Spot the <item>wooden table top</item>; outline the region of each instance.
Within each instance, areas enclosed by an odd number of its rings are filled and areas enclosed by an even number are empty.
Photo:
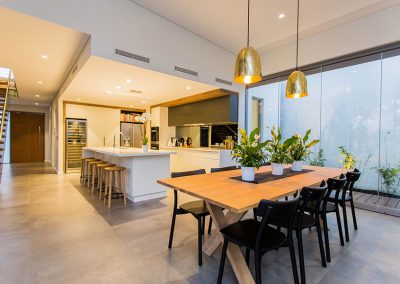
[[[237,213],[245,212],[253,208],[257,207],[261,199],[274,200],[293,194],[305,186],[309,186],[320,183],[324,179],[338,176],[347,171],[344,169],[323,167],[303,166],[303,169],[310,169],[311,171],[292,176],[257,184],[240,181],[230,178],[242,175],[240,169],[236,170],[199,175],[159,180],[158,183],[168,187],[196,197],[205,201],[230,210]],[[260,168],[257,172],[264,172],[271,171],[271,166],[265,166]]]

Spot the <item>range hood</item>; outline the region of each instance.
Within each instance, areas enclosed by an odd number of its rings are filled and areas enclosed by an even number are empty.
[[[238,121],[238,95],[233,94],[191,103],[170,107],[168,110],[168,122],[169,126],[197,126],[223,124],[236,124]]]

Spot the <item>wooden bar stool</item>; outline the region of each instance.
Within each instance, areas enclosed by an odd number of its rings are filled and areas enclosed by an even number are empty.
[[[112,207],[111,206],[111,199],[118,199],[123,198],[124,200],[124,205],[126,205],[126,167],[115,166],[113,167],[107,167],[103,170],[105,170],[106,184],[106,192],[104,200],[104,204],[106,201],[108,197],[108,208]],[[119,180],[119,189],[123,191],[121,193],[117,189],[117,180],[116,175],[118,172]],[[114,187],[114,192],[113,190]]]
[[[92,157],[87,157],[89,158],[83,158],[81,159],[82,163],[81,168],[81,182],[85,187],[87,179],[88,178],[88,174],[87,170],[89,161],[92,161],[96,159]]]
[[[89,191],[90,189],[90,188],[92,180],[92,169],[95,164],[96,163],[102,160],[98,159],[95,159],[93,160],[89,160],[87,163],[87,182],[86,187],[87,187]]]
[[[97,172],[99,182],[98,185],[98,191],[99,199],[100,201],[102,197],[103,187],[103,182],[105,182],[105,176],[104,169],[107,167],[113,167],[116,165],[114,164],[105,162],[103,163],[97,164],[97,168],[98,174]],[[106,186],[104,189],[105,195],[106,193]]]
[[[89,163],[91,166],[91,192],[93,196],[93,194],[96,186],[96,189],[99,185],[100,180],[99,179],[97,167],[100,164],[106,163],[108,162],[101,160],[97,160],[99,161],[94,161]]]

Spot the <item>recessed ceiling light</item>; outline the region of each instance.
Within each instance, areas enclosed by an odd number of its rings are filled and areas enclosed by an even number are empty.
[[[121,89],[121,86],[115,86],[116,89]]]
[[[132,80],[131,79],[127,79],[126,82],[128,83],[132,83]]]
[[[75,99],[78,101],[80,101],[80,98]]]
[[[112,92],[110,91],[106,91],[107,94],[112,94]]]
[[[188,86],[187,85],[186,90],[190,90],[191,88],[192,87]]]
[[[38,105],[40,104],[36,102],[33,104]]]
[[[44,83],[42,81],[38,81],[37,84],[42,85]]]
[[[46,59],[47,61],[48,57],[48,56],[44,54],[42,55],[41,56],[42,59]]]
[[[130,105],[130,107],[133,107],[133,105]]]
[[[38,94],[36,94],[35,97],[40,97],[40,95]]]
[[[145,103],[147,102],[144,100],[142,100],[143,105]]]
[[[282,13],[280,14],[279,14],[278,18],[281,19],[283,19],[285,16],[286,15]]]

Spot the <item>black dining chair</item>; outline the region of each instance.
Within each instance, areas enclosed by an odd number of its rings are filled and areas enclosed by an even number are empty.
[[[228,167],[213,168],[212,167],[210,171],[211,173],[220,172],[234,170],[241,169],[235,166],[226,166]]]
[[[322,201],[325,197],[328,189],[327,183],[323,180],[319,187],[304,187],[301,191],[299,205],[294,215],[292,222],[291,227],[296,233],[298,245],[299,261],[300,267],[301,283],[306,283],[306,279],[304,259],[304,253],[302,237],[302,231],[307,228],[316,227],[321,258],[322,266],[326,268],[326,261],[323,244],[321,226],[319,220],[320,220],[318,210],[314,215],[306,211],[310,204],[314,204],[318,209]],[[268,223],[277,226],[278,229],[283,228],[287,229],[287,220],[279,216],[275,218],[270,217]]]
[[[204,201],[200,200],[192,201],[181,204],[178,209],[178,194],[176,190],[174,190],[174,203],[172,220],[171,224],[169,241],[168,248],[172,247],[174,232],[176,217],[177,215],[190,214],[196,218],[198,223],[198,264],[202,266],[202,236],[204,235],[205,217],[210,215],[206,205]],[[181,172],[175,172],[171,173],[171,177],[175,178],[196,175],[204,174],[207,172],[203,169],[191,171]],[[210,222],[208,234],[211,230],[211,217]]]
[[[355,182],[359,180],[361,173],[357,168],[353,171],[346,173],[346,183],[343,191],[339,195],[338,203],[342,208],[345,233],[346,241],[349,242],[349,233],[347,217],[346,206],[346,202],[349,202],[351,207],[354,230],[358,230],[353,197],[353,190]],[[335,202],[335,196],[333,192],[329,198],[329,202]]]
[[[338,178],[329,178],[327,182],[328,186],[328,190],[327,193],[319,207],[315,205],[309,206],[308,211],[315,214],[319,214],[323,220],[324,232],[324,238],[326,253],[326,258],[327,262],[331,262],[330,252],[328,228],[327,219],[327,213],[335,213],[336,215],[338,229],[340,240],[341,246],[344,246],[344,242],[338,202],[340,193],[343,189],[346,182],[346,178],[343,174]],[[331,199],[330,196],[334,196],[334,200]]]
[[[261,222],[251,219],[239,221],[221,229],[224,239],[217,283],[221,283],[223,275],[226,256],[229,242],[233,243],[242,247],[246,248],[246,262],[248,262],[248,253],[250,250],[254,251],[255,260],[256,280],[257,284],[261,284],[261,260],[263,255],[269,251],[281,247],[289,247],[294,281],[299,284],[297,267],[291,227],[293,217],[299,202],[299,198],[288,201],[275,201],[261,200],[256,211],[261,218]],[[286,234],[267,225],[270,218],[283,218],[288,221],[287,226],[288,230]]]

